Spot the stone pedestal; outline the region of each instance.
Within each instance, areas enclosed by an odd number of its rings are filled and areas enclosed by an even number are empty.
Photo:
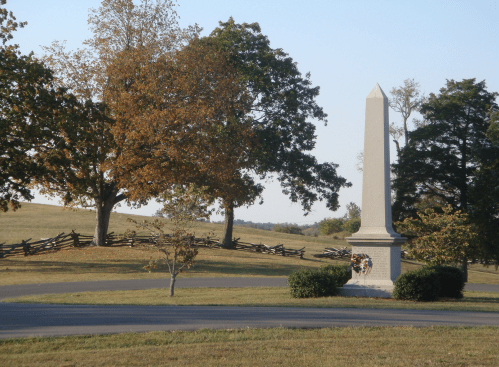
[[[378,297],[390,298],[394,287],[394,282],[400,274],[401,251],[400,247],[406,240],[394,231],[392,225],[390,175],[388,99],[377,83],[366,99],[366,109],[363,178],[361,224],[359,231],[346,239],[352,246],[352,254],[366,254],[371,258],[372,264],[371,272],[366,275],[359,275],[352,271],[352,279],[340,289],[340,295],[349,296]]]
[[[366,254],[371,258],[372,264],[372,268],[370,273],[366,275],[356,273],[352,271],[352,279],[339,290],[339,294],[343,296],[372,297],[390,298],[394,288],[394,282],[400,274],[401,266],[401,244],[405,242],[405,238],[393,238],[392,240],[382,239],[373,239],[372,241],[362,240],[358,240],[351,237],[346,240],[352,244],[352,252],[356,254]]]

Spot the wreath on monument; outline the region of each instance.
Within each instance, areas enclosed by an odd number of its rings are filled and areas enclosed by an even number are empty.
[[[362,274],[367,275],[369,274],[372,268],[372,262],[370,257],[366,254],[352,254],[351,259],[351,263],[348,269],[348,270],[352,270],[356,272],[359,276]]]

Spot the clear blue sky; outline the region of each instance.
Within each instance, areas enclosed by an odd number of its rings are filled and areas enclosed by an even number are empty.
[[[358,154],[363,148],[363,139],[365,98],[377,82],[389,97],[391,88],[401,86],[406,78],[415,78],[425,94],[436,93],[445,85],[447,79],[475,78],[479,81],[486,80],[488,91],[499,91],[499,1],[485,0],[422,1],[344,0],[327,1],[263,0],[246,1],[236,0],[178,0],[178,12],[182,26],[196,23],[203,27],[205,35],[209,34],[219,23],[233,16],[236,22],[258,22],[274,48],[281,48],[295,60],[301,73],[311,72],[313,84],[322,87],[318,102],[329,115],[329,126],[317,125],[317,145],[313,153],[319,161],[328,161],[340,164],[339,173],[353,183],[352,188],[340,190],[340,209],[336,212],[329,212],[323,203],[317,203],[309,216],[304,218],[300,205],[291,203],[281,192],[278,183],[267,184],[262,205],[236,209],[235,218],[260,222],[293,222],[301,224],[343,215],[346,204],[352,201],[361,206],[362,174],[355,169]],[[54,40],[67,40],[68,49],[77,49],[83,40],[92,36],[87,26],[88,8],[98,8],[100,0],[8,0],[6,7],[21,21],[28,21],[27,27],[17,32],[15,42],[20,44],[23,54],[32,51],[39,55],[43,52],[39,45],[48,45]],[[152,215],[158,207],[152,204],[147,207],[132,211],[125,206],[117,211]],[[401,117],[390,109],[390,121],[401,122]],[[47,202],[38,196],[35,202]]]

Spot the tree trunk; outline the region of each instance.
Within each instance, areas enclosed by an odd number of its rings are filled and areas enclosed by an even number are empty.
[[[235,247],[232,241],[233,230],[234,212],[234,206],[233,202],[228,203],[224,201],[225,220],[224,221],[224,230],[222,238],[222,248],[229,249],[234,249]]]
[[[105,241],[108,230],[110,217],[111,212],[114,206],[114,200],[110,202],[106,200],[107,201],[101,202],[97,202],[96,209],[96,226],[93,240],[93,244],[97,246],[104,246],[106,245]]]
[[[108,183],[102,182],[98,190],[96,189],[98,193],[98,197],[94,198],[96,211],[96,226],[92,243],[97,246],[104,246],[106,245],[105,241],[108,230],[110,217],[112,210],[117,203],[126,199],[126,194],[119,194],[119,189],[116,189],[114,182]]]
[[[409,118],[410,112],[409,115],[406,117],[404,117],[403,128],[404,126],[404,132],[405,146],[407,147],[409,144],[409,137],[408,132],[407,119]]]
[[[169,297],[173,297],[174,295],[174,288],[176,279],[176,275],[175,274],[171,274],[170,284],[169,293]]]
[[[464,274],[464,278],[465,282],[468,282],[468,260],[467,258],[463,258],[462,263],[462,270]]]

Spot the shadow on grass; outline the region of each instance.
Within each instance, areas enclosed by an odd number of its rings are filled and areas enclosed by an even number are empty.
[[[143,267],[150,262],[145,260],[107,260],[106,262],[92,261],[67,262],[61,261],[45,261],[29,262],[10,259],[8,263],[0,264],[0,276],[4,276],[8,274],[11,276],[16,273],[31,272],[41,274],[87,274],[91,273],[114,274],[145,274],[148,272]],[[235,262],[220,260],[198,260],[185,274],[193,275],[197,274],[202,275],[216,274],[220,275],[247,276],[287,276],[292,272],[304,267],[314,267],[315,260],[303,260],[303,265],[299,264],[288,264],[276,262],[256,264],[251,262]],[[161,262],[153,272],[156,273],[168,272],[168,266]]]
[[[463,302],[482,303],[499,303],[499,298],[495,297],[466,297],[465,295],[465,298],[459,299],[445,299],[445,301],[450,302]]]
[[[296,265],[276,263],[267,263],[257,264],[253,263],[249,264],[244,262],[240,263],[236,263],[227,261],[222,261],[218,260],[214,261],[208,260],[197,260],[190,271],[198,273],[215,273],[227,275],[267,276],[287,276],[292,272],[304,267],[311,267],[311,264],[304,262],[303,265]]]
[[[96,272],[103,273],[145,273],[143,267],[149,262],[145,261],[135,262],[128,260],[114,260],[105,262],[87,262],[83,261],[77,262],[51,261],[44,261],[30,262],[14,260],[9,259],[9,262],[4,264],[0,264],[0,275],[7,273],[20,272],[53,273],[55,272],[63,274],[82,273],[92,273]]]

